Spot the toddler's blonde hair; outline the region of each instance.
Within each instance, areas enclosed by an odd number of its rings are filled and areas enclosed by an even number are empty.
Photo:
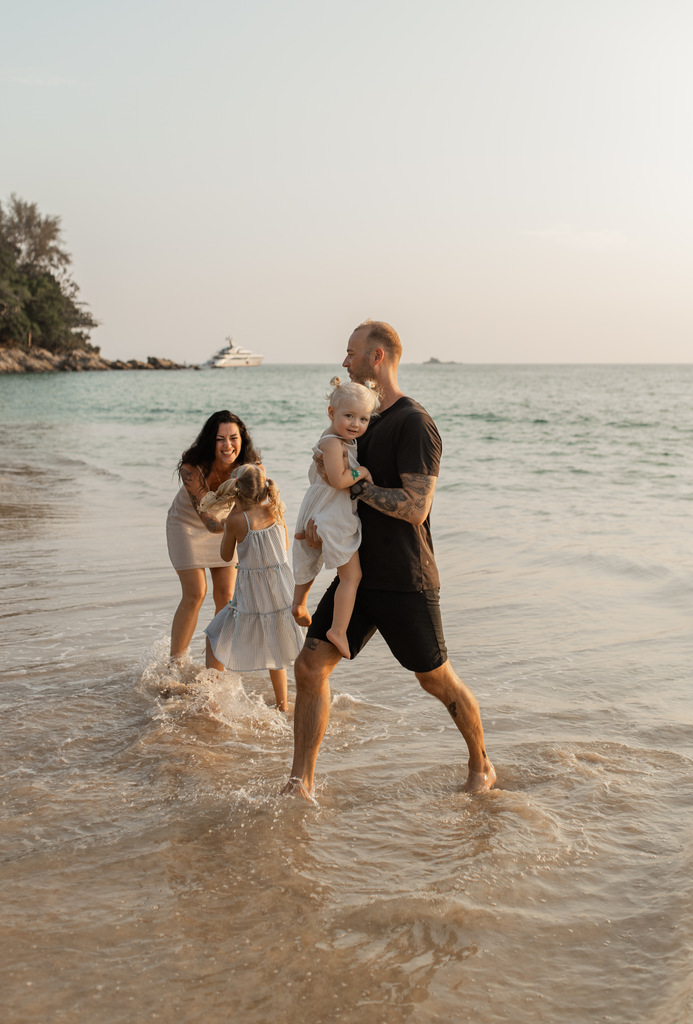
[[[369,410],[370,415],[376,413],[380,405],[381,397],[374,381],[368,381],[363,384],[350,381],[343,383],[338,375],[330,380],[330,390],[327,394],[328,405],[335,409],[348,400],[357,401],[365,405]]]

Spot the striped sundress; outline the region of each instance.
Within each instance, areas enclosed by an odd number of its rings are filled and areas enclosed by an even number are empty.
[[[205,630],[215,657],[226,669],[237,671],[286,668],[292,665],[303,644],[306,629],[297,625],[291,613],[294,584],[292,571],[287,559],[284,524],[275,523],[261,530],[253,530],[244,511],[248,530],[246,537],[237,544],[238,570],[234,594],[230,603],[215,616]]]

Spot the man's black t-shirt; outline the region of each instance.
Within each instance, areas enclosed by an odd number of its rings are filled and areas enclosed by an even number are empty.
[[[361,587],[374,590],[419,591],[438,588],[440,584],[432,543],[429,516],[420,527],[384,514],[359,500],[358,510],[363,526],[360,556],[362,575]],[[402,488],[402,473],[438,476],[442,445],[435,423],[423,407],[409,397],[403,397],[371,421],[368,430],[358,441],[358,462],[370,470],[375,485],[386,488]]]

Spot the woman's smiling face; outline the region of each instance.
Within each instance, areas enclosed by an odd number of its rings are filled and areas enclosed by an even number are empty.
[[[242,441],[239,426],[235,423],[221,423],[218,428],[216,438],[215,459],[227,466],[232,465],[237,459],[241,451]]]

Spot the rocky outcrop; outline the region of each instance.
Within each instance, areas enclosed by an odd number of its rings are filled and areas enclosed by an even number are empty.
[[[78,349],[62,353],[53,353],[41,348],[24,349],[0,347],[0,373],[36,373],[66,371],[73,372],[105,370],[158,369],[182,369],[187,368],[169,359],[149,356],[146,362],[131,360],[124,362],[120,360],[109,361],[96,353]]]
[[[143,369],[147,370],[156,369],[182,369],[187,368],[168,359],[149,356],[146,362],[139,361],[134,359],[125,362],[118,360],[109,363],[107,368],[114,369]]]

